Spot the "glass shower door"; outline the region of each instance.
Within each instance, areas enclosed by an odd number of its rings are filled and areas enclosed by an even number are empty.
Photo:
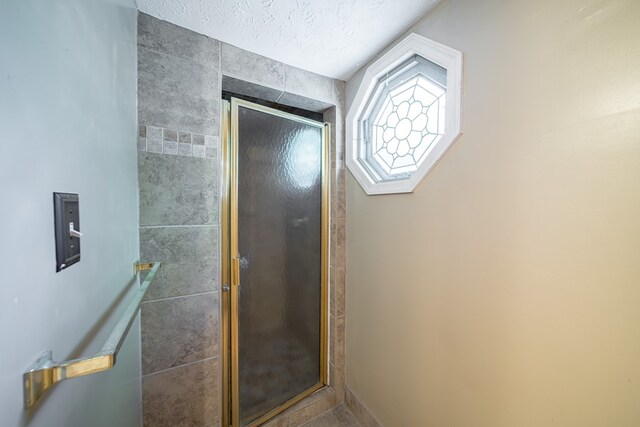
[[[268,419],[305,396],[322,387],[326,381],[326,303],[327,189],[325,129],[323,124],[245,101],[232,98],[231,107],[230,217],[231,288],[231,400],[232,422],[234,426],[256,425]]]

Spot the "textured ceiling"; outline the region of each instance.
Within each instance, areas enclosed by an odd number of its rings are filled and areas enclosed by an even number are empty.
[[[137,0],[139,9],[148,14],[239,47],[283,62],[294,66],[328,76],[345,80],[383,48],[419,19],[436,4],[439,0]]]

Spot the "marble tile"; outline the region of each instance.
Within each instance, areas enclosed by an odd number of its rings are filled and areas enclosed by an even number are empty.
[[[333,409],[322,414],[318,417],[302,425],[305,427],[358,427],[360,424],[356,417],[353,415],[345,405],[341,405]]]
[[[163,145],[162,141],[156,140],[152,140],[148,139],[147,142],[147,151],[151,153],[157,153],[159,154],[163,152]]]
[[[216,166],[212,159],[200,159],[192,157],[176,156],[167,156],[143,152],[138,155],[138,175],[140,214],[140,226],[159,225],[202,225],[217,224],[217,187]],[[151,151],[151,141],[148,141],[148,150]],[[194,147],[193,156],[197,155]]]
[[[337,121],[336,112],[336,107],[331,107],[323,112],[323,121],[330,123],[329,141],[330,161],[330,165],[329,176],[331,192],[330,199],[330,217],[335,219],[337,210],[336,196],[337,192],[336,189],[338,188],[336,178],[337,178],[336,171],[336,119]]]
[[[330,267],[335,267],[336,261],[336,247],[337,249],[336,240],[336,223],[334,219],[330,217],[329,234],[329,240],[330,238],[329,244],[330,250],[329,263]]]
[[[187,58],[199,64],[217,68],[219,61],[219,41],[143,13],[139,13],[138,18],[138,36],[137,41],[138,45],[147,49],[176,57]]]
[[[184,144],[191,144],[192,142],[192,137],[190,132],[184,132],[180,131],[179,133],[178,131],[178,139],[179,143]]]
[[[181,130],[209,134],[217,134],[219,130],[219,118],[220,92],[217,67],[207,67],[186,59],[159,53],[139,46],[138,51],[138,119],[140,125],[151,125],[169,129]]]
[[[312,419],[329,410],[337,405],[335,392],[331,387],[326,387],[309,396],[280,414],[263,424],[263,427],[298,427]]]
[[[347,209],[346,202],[346,171],[345,166],[343,161],[338,161],[336,167],[336,183],[337,191],[335,191],[335,205],[334,218],[346,218],[346,213]]]
[[[334,153],[332,152],[330,159],[330,171],[329,176],[331,192],[331,207],[330,218],[336,218],[336,201],[337,191],[336,191],[338,187],[337,183],[336,162]]]
[[[345,304],[345,269],[338,269],[334,267],[330,267],[330,313],[334,316],[341,316],[344,314]]]
[[[345,400],[347,407],[355,417],[358,421],[362,427],[380,427],[383,425],[377,421],[373,414],[370,413],[351,391],[348,388],[346,391],[346,400]]]
[[[331,190],[330,199],[330,209],[329,218],[337,218],[337,193],[336,189],[337,187],[336,177],[334,172],[335,168],[335,162],[332,157],[330,165],[329,181]]]
[[[204,145],[193,145],[192,148],[192,153],[193,157],[205,157],[206,151]]]
[[[335,161],[336,149],[336,125],[338,118],[336,114],[338,109],[335,107],[331,107],[323,112],[323,120],[331,124],[330,131],[331,129],[330,136],[330,149],[331,157],[332,161]]]
[[[146,128],[145,133],[148,140],[161,141],[163,138],[163,129],[158,127],[152,126],[139,126],[142,128]]]
[[[299,408],[297,405],[291,408],[292,409],[288,417],[290,426],[300,426],[313,419],[336,406],[336,395],[334,389],[326,388],[315,393],[317,396],[313,395],[299,403]]]
[[[221,66],[223,75],[277,89],[282,89],[284,86],[283,63],[239,48],[223,42],[221,44]]]
[[[290,425],[288,415],[284,414],[280,414],[263,424],[261,427],[290,427]]]
[[[179,143],[178,149],[179,153],[179,155],[186,156],[191,156],[192,154],[192,145],[189,143]]]
[[[205,143],[205,135],[199,134],[192,134],[192,141],[193,145],[204,145]]]
[[[163,141],[177,142],[177,131],[168,129],[163,129]]]
[[[342,103],[336,106],[336,114],[340,119],[335,127],[336,135],[336,158],[344,162],[345,156],[345,118],[346,112]]]
[[[330,363],[329,366],[329,385],[335,390],[336,394],[336,399],[338,403],[343,402],[345,398],[345,365],[337,366]]]
[[[163,152],[164,154],[177,155],[178,153],[178,143],[174,141],[164,141],[163,144]]]
[[[336,148],[337,152],[336,153],[336,158],[339,162],[344,163],[345,161],[345,155],[344,148],[344,144],[338,144]]]
[[[185,366],[142,377],[143,411],[143,427],[186,427],[215,426],[218,418],[219,409],[218,404],[218,359],[209,359]]]
[[[296,94],[288,92],[284,92],[280,98],[278,99],[278,103],[310,111],[319,112],[323,112],[328,109],[332,107],[332,104],[322,101],[317,100]]]
[[[217,148],[219,145],[219,137],[217,136],[209,135],[205,135],[204,138],[204,144],[206,147],[210,147]]]
[[[345,218],[332,218],[330,227],[334,238],[335,245],[331,245],[331,266],[343,269],[345,268],[345,255],[346,241]]]
[[[345,364],[345,320],[344,316],[338,317],[330,315],[329,323],[330,325],[330,337],[331,341],[330,346],[330,362],[337,366],[341,366]]]
[[[253,83],[238,79],[223,74],[222,79],[222,90],[233,93],[260,99],[273,102],[277,101],[283,93],[283,91],[281,87],[277,89],[255,83]]]
[[[146,302],[141,305],[141,336],[142,370],[143,375],[187,364],[218,355],[218,326],[219,322],[218,297],[219,292]]]
[[[344,92],[344,82],[284,64],[284,84],[285,92],[300,95],[305,97],[327,102],[333,104],[338,104],[343,97],[342,92]]]
[[[342,118],[346,117],[347,113],[345,109],[346,101],[346,82],[339,80],[334,80],[334,88],[336,95],[337,93],[336,105],[338,109],[337,116]],[[340,120],[339,122],[344,128],[344,120]]]
[[[217,291],[218,263],[217,251],[218,241],[217,227],[213,226],[204,227],[157,227],[140,229],[140,256],[142,262],[161,261],[162,265],[153,283],[145,296],[145,301],[171,297],[188,295],[205,292]]]

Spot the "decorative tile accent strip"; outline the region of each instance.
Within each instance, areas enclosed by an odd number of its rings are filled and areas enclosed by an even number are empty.
[[[204,141],[205,141],[204,135],[198,134],[193,134],[192,137],[192,141],[193,145],[204,145]]]
[[[216,156],[220,140],[219,136],[198,134],[185,131],[174,130],[151,126],[139,126],[138,141],[138,150],[143,151],[173,155],[214,158]]]
[[[195,143],[192,147],[193,152],[192,153],[193,156],[196,157],[204,157],[205,155],[205,147],[202,145],[195,145]]]
[[[164,154],[168,154],[177,155],[178,153],[178,143],[175,141],[164,141],[163,146],[163,152]]]
[[[184,144],[191,144],[192,142],[192,138],[191,133],[187,132],[178,132],[179,143]]]
[[[147,139],[147,151],[157,153],[162,153],[163,151],[162,141],[157,140],[153,140]]]
[[[155,127],[151,126],[147,126],[146,129],[146,135],[149,140],[160,141],[162,140],[162,128]]]
[[[186,156],[192,156],[192,145],[189,143],[179,143],[178,152],[179,155]]]
[[[166,141],[173,142],[177,142],[177,132],[172,130],[164,129],[163,130],[163,140]]]

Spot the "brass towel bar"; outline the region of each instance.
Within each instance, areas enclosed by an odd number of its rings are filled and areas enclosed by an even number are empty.
[[[157,263],[139,264],[138,262],[134,268],[135,273],[146,270],[150,271],[141,285],[109,337],[103,346],[100,352],[91,356],[62,362],[55,362],[52,358],[52,352],[48,351],[41,355],[31,367],[23,374],[24,402],[25,410],[34,405],[46,390],[58,382],[68,379],[109,370],[114,367],[117,355],[138,312],[142,300],[161,264]]]

